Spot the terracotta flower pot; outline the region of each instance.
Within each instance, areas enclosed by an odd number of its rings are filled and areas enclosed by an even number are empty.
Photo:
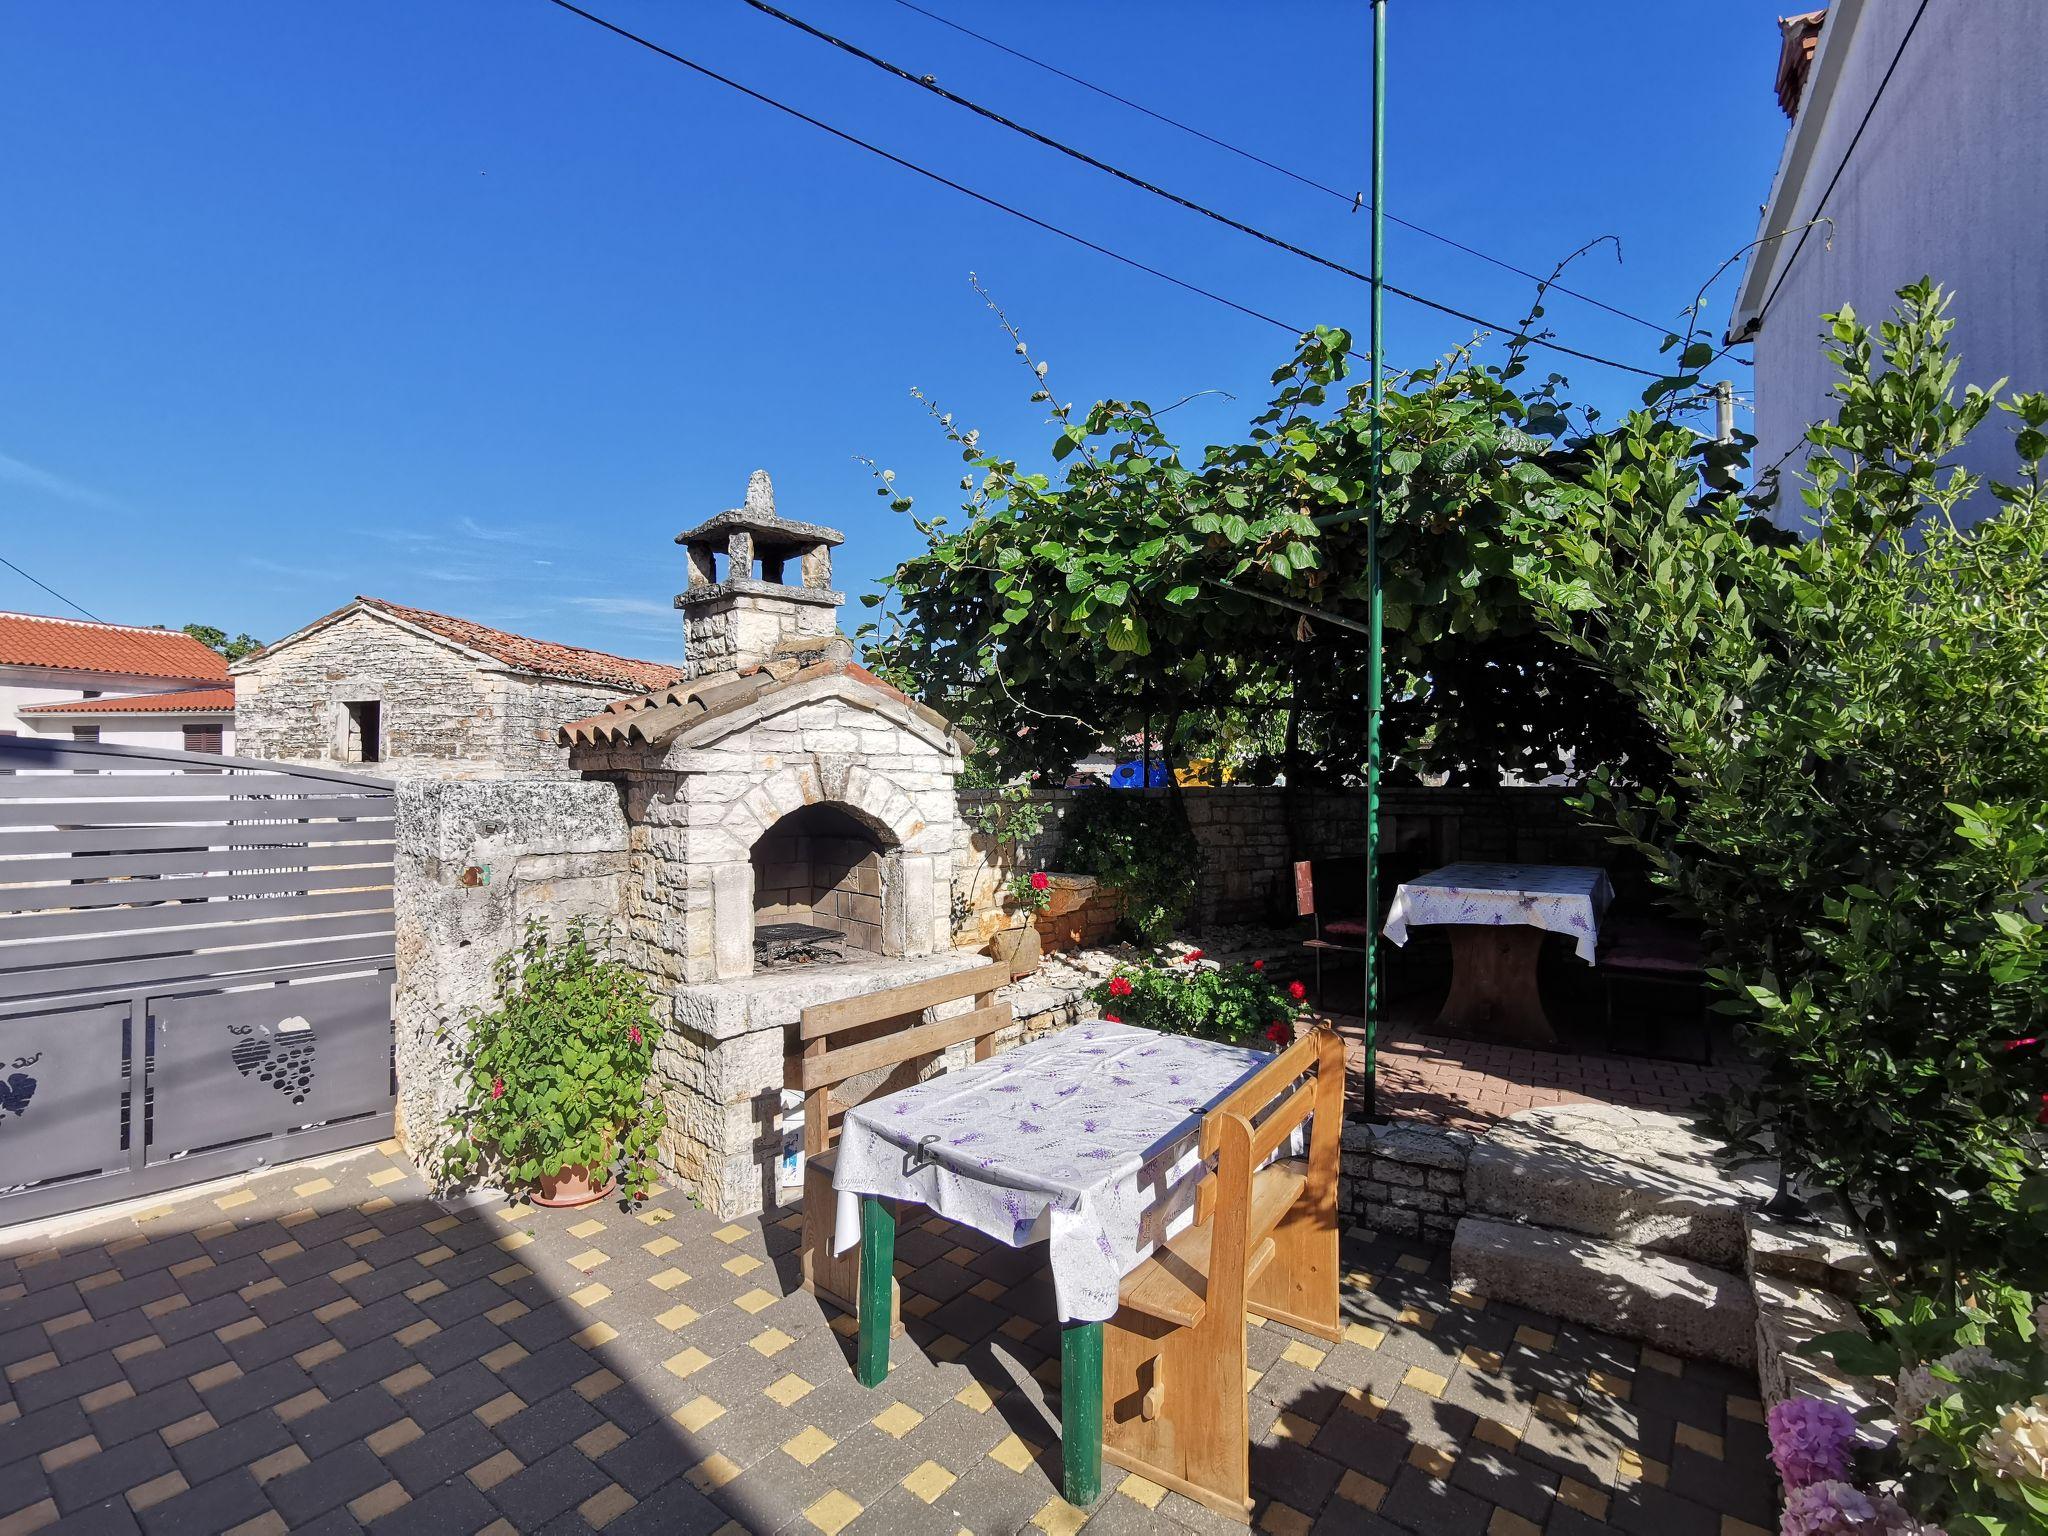
[[[534,1193],[530,1196],[532,1203],[548,1208],[571,1208],[590,1204],[602,1199],[614,1190],[616,1182],[608,1173],[601,1187],[590,1183],[588,1167],[580,1165],[563,1165],[557,1174],[540,1176]]]

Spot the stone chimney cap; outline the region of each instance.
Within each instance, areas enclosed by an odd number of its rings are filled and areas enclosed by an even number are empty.
[[[720,513],[675,537],[678,544],[714,542],[722,535],[739,529],[754,534],[757,548],[789,548],[814,545],[836,546],[844,542],[843,535],[833,528],[782,519],[776,512],[772,483],[766,470],[756,469],[751,473],[743,506]]]

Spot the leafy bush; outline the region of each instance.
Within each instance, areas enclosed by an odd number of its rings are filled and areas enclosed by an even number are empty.
[[[1068,871],[1095,875],[1102,886],[1117,892],[1122,920],[1140,941],[1155,944],[1168,939],[1193,908],[1202,866],[1201,851],[1177,804],[1133,792],[1097,789],[1079,795],[1065,818],[1059,866]]]
[[[1163,1032],[1241,1044],[1258,1038],[1281,1042],[1293,1038],[1291,1020],[1301,1011],[1305,990],[1298,981],[1285,992],[1265,974],[1262,962],[1225,968],[1200,964],[1201,951],[1195,950],[1175,964],[1121,967],[1091,991],[1090,998],[1106,1018]]]
[[[1701,500],[1697,438],[1644,412],[1584,446],[1584,468],[1558,494],[1548,553],[1521,566],[1552,630],[1610,675],[1663,739],[1675,769],[1670,786],[1630,790],[1597,777],[1587,802],[1649,859],[1670,896],[1704,922],[1763,1081],[1720,1105],[1723,1128],[1741,1149],[1782,1151],[1794,1171],[1835,1191],[1898,1299],[1927,1291],[1952,1306],[1976,1276],[2028,1280],[2048,1261],[2048,1225],[2039,1220],[2040,1111],[2048,1070],[2036,1037],[2048,1033],[2048,998],[2039,984],[2048,720],[2048,507],[2040,477],[2048,396],[1956,392],[1945,297],[1927,283],[1907,287],[1877,340],[1848,310],[1828,318],[1840,414],[1809,431],[1812,537],[1792,540],[1757,525],[1731,496]],[[1966,530],[1951,515],[1981,484],[1952,461],[1996,407],[2014,420],[2014,482],[1989,486],[2004,511]]]
[[[1049,908],[1051,900],[1050,877],[1043,871],[1020,871],[1012,876],[1005,886],[1007,899],[1015,907],[1034,914],[1042,913]]]
[[[466,1082],[464,1104],[447,1122],[455,1135],[442,1160],[444,1175],[458,1180],[486,1167],[523,1186],[577,1164],[588,1169],[594,1183],[615,1167],[626,1192],[638,1199],[654,1179],[653,1156],[666,1115],[659,1096],[648,1091],[653,1052],[660,1033],[645,980],[622,963],[602,957],[582,926],[573,924],[558,944],[537,924],[529,924],[521,945],[495,962],[494,974],[501,1000],[494,1010],[470,1022],[460,1061]]]

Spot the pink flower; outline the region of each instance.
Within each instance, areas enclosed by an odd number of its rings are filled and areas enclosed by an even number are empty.
[[[2026,1037],[2003,1042],[2003,1050],[2012,1051],[2040,1043],[2042,1037]]]
[[[643,1037],[642,1032],[638,1026],[634,1025],[629,1028],[629,1037],[632,1043],[637,1046],[642,1043]]]
[[[1840,1405],[1808,1397],[1794,1397],[1772,1406],[1767,1417],[1772,1459],[1787,1490],[1796,1490],[1815,1483],[1839,1481],[1847,1476],[1856,1429],[1856,1419]]]
[[[1049,889],[1049,875],[1043,871],[1036,871],[1031,874],[1029,884],[1034,891],[1044,891]]]
[[[1133,986],[1129,979],[1120,975],[1112,977],[1108,984],[1108,991],[1112,996],[1121,997],[1126,997],[1132,994]]]
[[[1290,1042],[1292,1037],[1292,1033],[1288,1026],[1277,1020],[1270,1023],[1265,1032],[1265,1038],[1270,1041],[1282,1044]]]
[[[507,1089],[503,1078],[494,1078],[491,1089],[492,1100],[501,1099]]]
[[[1289,996],[1297,1002],[1304,1000],[1307,993],[1306,985],[1302,982],[1297,980],[1290,983],[1288,987]]]
[[[1102,1017],[1105,1022],[1118,1023],[1122,1022],[1120,1015],[1105,1013]]]

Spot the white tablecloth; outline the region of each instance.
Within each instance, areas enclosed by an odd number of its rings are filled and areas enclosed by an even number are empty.
[[[1406,944],[1409,927],[1423,925],[1526,925],[1574,937],[1578,956],[1591,965],[1595,959],[1600,922],[1614,895],[1606,873],[1595,867],[1472,863],[1450,864],[1398,886],[1384,925],[1385,936],[1397,945]]]
[[[1049,1238],[1058,1310],[1063,1321],[1101,1321],[1114,1315],[1121,1281],[1171,1232],[1188,1223],[1198,1172],[1202,1114],[1272,1058],[1259,1051],[1096,1020],[848,1110],[837,1149],[835,1250],[844,1251],[859,1240],[858,1196],[869,1195],[913,1201],[1014,1247]]]

